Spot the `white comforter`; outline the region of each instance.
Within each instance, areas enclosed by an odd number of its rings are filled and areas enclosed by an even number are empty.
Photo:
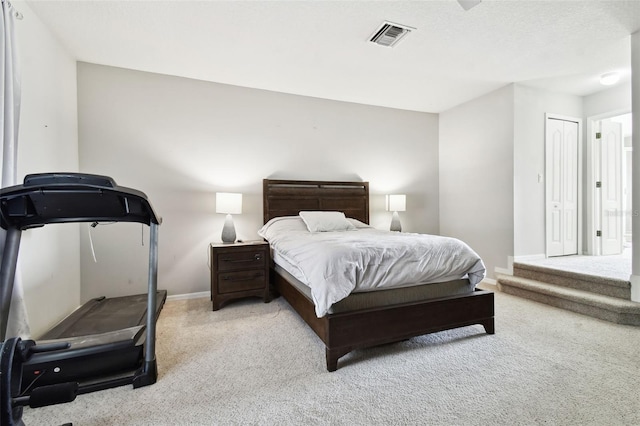
[[[361,292],[454,280],[467,276],[474,287],[485,277],[485,267],[481,259],[468,245],[458,239],[431,235],[381,231],[355,221],[359,226],[354,230],[335,232],[309,232],[300,217],[273,218],[258,233],[269,242],[274,252],[274,260],[283,259],[289,264],[286,270],[310,287],[317,317],[322,317],[327,313],[331,305],[345,298],[353,291]]]

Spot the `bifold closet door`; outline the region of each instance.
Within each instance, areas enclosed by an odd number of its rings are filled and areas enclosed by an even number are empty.
[[[577,122],[547,118],[546,128],[546,242],[547,256],[557,256],[577,254],[578,250],[578,144],[579,130]]]

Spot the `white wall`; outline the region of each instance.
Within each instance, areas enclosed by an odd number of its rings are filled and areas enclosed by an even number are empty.
[[[384,211],[384,193],[407,193],[407,211],[400,214],[405,231],[437,233],[439,221],[438,192],[438,115],[420,113],[298,96],[89,64],[78,63],[78,88],[80,167],[83,172],[111,175],[119,184],[144,191],[164,220],[160,228],[159,285],[173,295],[208,291],[207,247],[209,242],[219,241],[224,217],[215,213],[215,191],[243,192],[243,214],[234,218],[239,239],[255,239],[262,222],[262,178],[369,180],[371,192],[371,222],[375,226],[388,228],[391,214]],[[141,226],[133,225],[122,228],[110,225],[96,227],[92,232],[98,263],[91,258],[86,227],[82,229],[82,300],[102,295],[111,296],[146,291],[147,246],[141,247]]]
[[[440,234],[460,238],[471,246],[482,258],[487,268],[487,277],[494,277],[494,267],[507,268],[507,257],[513,255],[513,206],[514,86],[510,85],[440,114],[439,168],[440,184]]]
[[[611,88],[603,90],[583,98],[583,113],[585,118],[603,115],[611,113],[614,115],[618,113],[627,113],[631,111],[631,83],[617,85]]]
[[[494,277],[494,267],[507,269],[509,256],[545,254],[545,193],[544,184],[545,162],[545,112],[578,118],[583,116],[582,97],[551,92],[516,84],[511,85],[440,114],[440,201],[441,233],[459,238],[470,244],[481,256],[486,264],[489,277]],[[542,175],[542,180],[538,182],[538,174]]]
[[[640,209],[640,166],[640,60],[640,31],[637,31],[631,35],[631,55],[632,81],[630,90],[632,102],[632,145],[633,149],[632,160],[633,167],[632,174],[633,183],[632,190],[632,227],[633,231],[632,242],[632,274],[630,278],[632,285],[632,291],[631,300],[640,302],[640,249]]]
[[[515,84],[514,125],[514,163],[513,167],[514,195],[514,256],[533,255],[541,255],[545,253],[545,185],[544,181],[545,167],[545,114],[548,113],[582,119],[582,97],[557,93]],[[538,183],[538,174],[544,178]]]
[[[22,13],[24,18],[16,23],[22,79],[22,98],[18,158],[18,177],[21,181],[25,174],[54,171],[78,171],[76,66],[75,59],[70,56],[23,1],[13,1],[14,7]],[[80,289],[79,234],[77,224],[52,225],[23,232],[19,259],[25,292],[25,298],[33,337],[37,337],[67,315],[80,304]]]

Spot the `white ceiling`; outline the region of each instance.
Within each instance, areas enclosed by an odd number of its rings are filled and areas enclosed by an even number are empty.
[[[512,82],[583,96],[604,89],[598,83],[599,75],[611,71],[622,72],[622,83],[630,79],[630,34],[640,29],[640,1],[591,1],[486,0],[467,12],[454,0],[422,1],[194,1],[183,0],[163,1],[61,1],[25,0],[31,8],[77,60],[87,62],[301,95],[426,112],[441,112]],[[385,20],[417,28],[392,49],[367,42],[374,30]]]

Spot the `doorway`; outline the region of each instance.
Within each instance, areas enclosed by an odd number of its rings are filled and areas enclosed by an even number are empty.
[[[604,255],[621,255],[631,244],[631,158],[632,152],[631,143],[631,113],[591,119],[589,135],[590,148],[589,153],[591,158],[588,162],[588,199],[590,217],[588,221],[587,233],[589,242],[588,254],[597,256]]]

